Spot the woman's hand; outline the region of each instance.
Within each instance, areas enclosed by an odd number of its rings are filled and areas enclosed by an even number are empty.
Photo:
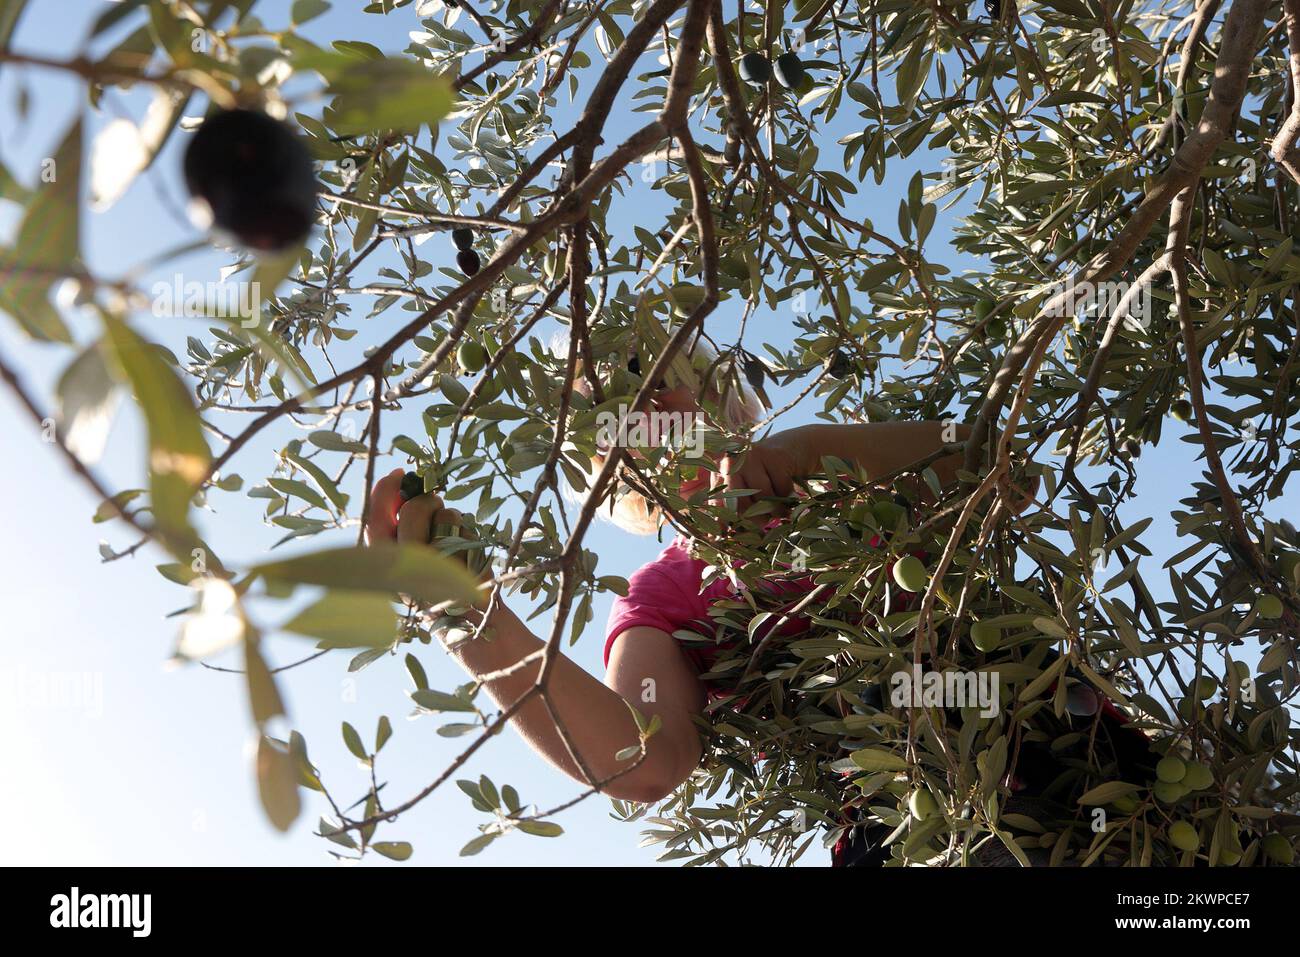
[[[373,488],[365,524],[368,541],[384,539],[413,544],[432,544],[434,537],[434,529],[438,526],[449,527],[441,537],[451,537],[462,524],[462,517],[459,511],[445,507],[440,497],[434,493],[428,493],[403,501],[400,490],[404,470],[396,469],[377,482]]]
[[[399,468],[377,481],[372,490],[365,525],[368,541],[391,540],[406,544],[436,546],[438,540],[455,537],[463,524],[461,512],[445,507],[440,497],[434,493],[426,493],[404,501],[399,493],[404,471]],[[462,550],[451,554],[463,563],[467,562],[467,552]],[[486,603],[487,591],[481,600]]]
[[[719,464],[719,475],[725,490],[750,489],[755,493],[735,500],[733,508],[742,513],[751,506],[764,499],[775,499],[770,515],[785,515],[789,513],[789,504],[783,500],[793,495],[795,481],[811,473],[806,461],[808,451],[801,442],[798,428],[772,435],[752,444],[743,454],[723,456]],[[714,504],[724,504],[719,498]]]

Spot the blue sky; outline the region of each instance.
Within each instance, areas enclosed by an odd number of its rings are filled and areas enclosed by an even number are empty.
[[[101,565],[95,545],[102,536],[120,548],[133,541],[122,528],[91,525],[95,502],[5,392],[0,392],[5,423],[0,489],[8,508],[0,571],[4,639],[0,639],[0,763],[0,816],[14,824],[0,851],[0,864],[328,864],[327,844],[310,833],[324,805],[308,794],[306,812],[287,836],[265,823],[254,790],[248,747],[253,738],[240,678],[195,667],[167,669],[177,622],[164,616],[185,604],[185,595],[152,569],[162,558],[146,549],[130,559]],[[465,743],[436,737],[433,716],[406,722],[408,682],[398,656],[348,679],[345,653],[335,653],[287,674],[281,685],[292,715],[330,787],[349,800],[362,796],[365,776],[343,748],[337,728],[346,719],[370,737],[380,713],[392,717],[396,733],[379,764],[389,800],[411,794],[434,777]],[[561,817],[566,835],[554,841],[518,835],[498,841],[477,858],[459,859],[457,852],[484,819],[449,785],[379,836],[415,844],[414,864],[651,864],[655,851],[637,848],[638,827],[611,820],[605,800],[593,797]],[[193,229],[174,213],[184,205],[178,134],[154,167],[107,215],[84,217],[85,254],[91,271],[113,276],[156,253],[194,239]],[[83,102],[80,84],[54,72],[0,68],[0,160],[28,186]],[[1156,516],[1148,541],[1160,560],[1178,550],[1167,512],[1199,473],[1189,445],[1175,440],[1186,428],[1170,420],[1161,449],[1145,452],[1143,490],[1126,517]],[[14,49],[57,57],[73,56],[104,0],[35,0],[18,29]],[[471,768],[517,788],[526,802],[547,806],[572,796],[575,787],[508,733],[496,739]],[[280,535],[259,522],[260,509],[239,495],[224,495],[199,519],[204,533],[227,561],[252,558]],[[356,3],[342,2],[305,32],[314,39],[366,39],[393,53],[420,24],[411,7],[387,17],[362,16]],[[143,436],[132,411],[117,420],[100,471],[113,489],[140,486]],[[47,406],[53,380],[71,355],[25,342],[6,318],[0,322],[0,349],[21,367]],[[628,576],[663,546],[600,524],[586,542],[601,558],[600,573]],[[883,187],[865,184],[850,212],[887,228],[917,163],[936,162],[920,153],[911,163],[894,163]],[[5,687],[69,681],[90,694],[66,703],[4,697]],[[591,626],[571,654],[597,674],[609,596],[601,597]],[[203,332],[202,322],[136,318],[143,334],[174,345]],[[275,444],[255,441],[234,464],[248,484],[269,471]],[[427,649],[420,655],[435,688],[448,688],[464,679],[458,668]],[[186,279],[214,280],[225,255],[210,252],[182,260]],[[775,342],[787,342],[786,317],[760,310],[758,327]],[[937,261],[960,265],[942,246],[950,216],[941,214],[927,250]],[[271,649],[281,664],[311,650],[303,641],[283,637]],[[31,120],[19,123],[14,108],[20,75],[32,97]],[[446,266],[451,245],[435,238],[419,251]],[[258,4],[268,23],[287,20],[288,1]],[[608,143],[639,117],[622,110],[610,121]],[[823,138],[822,164],[838,169],[834,130]],[[0,205],[0,235],[9,236],[15,221],[13,204]],[[142,100],[129,94],[110,103],[138,116]],[[358,308],[351,323],[367,342],[374,338]],[[740,312],[731,301],[717,323],[724,331]],[[107,118],[87,111],[87,139]],[[811,412],[800,408],[784,424],[810,421]],[[1164,574],[1147,565],[1160,599]],[[360,502],[359,471],[345,490]],[[823,863],[826,854],[813,850],[806,863]]]

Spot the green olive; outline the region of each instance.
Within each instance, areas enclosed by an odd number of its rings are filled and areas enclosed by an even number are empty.
[[[1180,800],[1188,794],[1188,790],[1183,784],[1158,781],[1152,786],[1152,792],[1158,800],[1164,803],[1174,803]]]
[[[468,373],[476,373],[480,371],[486,366],[488,357],[486,351],[483,346],[472,340],[464,340],[459,346],[457,352],[457,359],[461,367]]]
[[[898,560],[892,570],[892,576],[898,587],[907,592],[918,593],[924,591],[929,580],[929,574],[923,563],[916,556],[908,555]]]
[[[1203,701],[1212,697],[1218,689],[1217,683],[1213,678],[1206,676],[1202,676],[1195,681],[1190,690],[1198,698]]]
[[[1167,783],[1177,783],[1182,781],[1186,774],[1187,767],[1184,761],[1176,756],[1171,755],[1163,758],[1157,763],[1155,770],[1159,781]]]
[[[909,809],[912,816],[918,822],[924,821],[938,810],[938,805],[935,799],[927,788],[919,788],[913,791],[909,799]]]
[[[1186,821],[1176,821],[1169,828],[1168,835],[1171,844],[1180,850],[1187,851],[1195,851],[1200,847],[1201,839],[1195,827]]]
[[[1255,609],[1261,619],[1274,620],[1281,618],[1283,611],[1283,604],[1277,596],[1269,594],[1259,596],[1255,605]]]
[[[705,298],[705,291],[703,287],[684,283],[673,286],[670,293],[672,300],[672,308],[675,315],[684,318],[689,316],[698,308]]]
[[[972,642],[977,649],[983,652],[992,652],[1000,646],[1002,636],[1001,629],[994,625],[983,622],[975,622],[970,629],[970,635]]]
[[[1187,399],[1179,399],[1172,403],[1170,407],[1170,411],[1174,418],[1183,422],[1188,422],[1192,419],[1193,409],[1192,405]]]

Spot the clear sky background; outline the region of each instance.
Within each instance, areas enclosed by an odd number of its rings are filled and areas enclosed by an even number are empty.
[[[0,583],[0,817],[11,823],[0,854],[4,864],[329,864],[328,844],[310,833],[326,807],[319,797],[305,791],[305,813],[287,836],[265,823],[255,791],[249,746],[253,739],[241,678],[194,667],[167,669],[178,623],[164,616],[186,604],[186,594],[152,570],[162,556],[147,549],[126,560],[102,565],[95,545],[102,536],[121,549],[133,541],[123,528],[91,525],[96,503],[5,390],[0,390],[0,497],[5,513]],[[352,677],[345,672],[349,653],[337,652],[283,675],[281,691],[330,789],[350,801],[363,795],[367,776],[340,743],[339,722],[348,720],[370,738],[380,713],[392,717],[396,734],[381,756],[379,772],[389,802],[408,796],[437,775],[469,739],[438,738],[434,715],[406,722],[408,681],[398,655]],[[642,865],[654,862],[655,850],[638,848],[638,826],[614,821],[604,798],[591,798],[559,818],[567,833],[554,841],[515,834],[496,842],[477,858],[456,857],[486,817],[473,810],[460,790],[448,785],[378,837],[414,843],[414,864]],[[177,134],[151,171],[106,216],[84,215],[82,226],[87,264],[96,275],[117,276],[149,256],[197,238],[180,215],[185,195],[179,169],[185,134]],[[82,84],[57,72],[0,68],[0,161],[28,187],[84,102]],[[1148,541],[1158,557],[1143,564],[1161,600],[1166,576],[1156,566],[1179,548],[1167,513],[1200,475],[1190,445],[1176,441],[1186,428],[1170,420],[1160,449],[1144,452],[1141,494],[1125,517],[1156,516]],[[508,733],[493,742],[460,778],[485,773],[518,789],[525,802],[548,806],[574,795],[576,787]],[[54,57],[74,56],[106,0],[34,0],[16,32],[14,49]],[[257,556],[281,534],[260,523],[261,509],[239,495],[223,495],[199,519],[202,531],[228,563]],[[314,40],[365,39],[394,54],[420,25],[412,6],[385,17],[361,15],[357,0],[342,0],[304,32]],[[8,317],[0,317],[0,348],[48,405],[54,379],[71,357],[65,350],[25,343]],[[939,162],[921,151],[908,163],[895,162],[883,187],[866,183],[846,213],[889,226],[913,171]],[[133,411],[119,416],[99,471],[114,489],[141,485],[142,435]],[[628,576],[663,546],[600,524],[586,542],[601,558],[600,573]],[[143,334],[182,349],[186,333],[208,338],[197,320],[162,320],[134,316]],[[598,675],[608,594],[596,604],[594,622],[570,654]],[[269,471],[276,444],[255,442],[234,463],[249,486]],[[87,692],[71,702],[30,700],[12,690],[50,681],[70,682]],[[106,115],[85,111],[87,141],[118,111],[139,117],[142,98],[112,94]],[[434,687],[447,689],[464,680],[460,670],[427,648],[419,653]],[[229,256],[216,252],[183,259],[185,279],[213,280]],[[763,310],[749,328],[774,343],[790,341],[789,317]],[[841,126],[852,121],[849,110],[823,138],[822,165],[839,170]],[[941,216],[926,250],[934,260],[960,265],[945,243],[950,214]],[[302,639],[280,638],[271,647],[273,663],[285,663],[312,650]],[[369,328],[360,307],[349,324],[369,343],[402,314],[388,313]],[[620,108],[609,124],[608,143],[644,119]],[[288,1],[257,4],[266,23],[287,22]],[[450,244],[437,237],[419,249],[439,265],[448,264]],[[11,237],[17,209],[0,203],[0,236]],[[20,82],[32,97],[28,121],[15,113]],[[731,300],[716,324],[724,333],[742,308]],[[354,468],[346,488],[358,506],[361,474]],[[811,406],[788,417],[789,425],[811,420]],[[823,864],[829,855],[813,848],[805,863]],[[70,317],[83,335],[94,327]],[[386,418],[386,438],[398,431]],[[385,459],[379,472],[402,462]]]

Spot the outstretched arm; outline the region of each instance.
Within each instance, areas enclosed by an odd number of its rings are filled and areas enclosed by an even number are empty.
[[[970,435],[970,427],[946,422],[929,421],[925,422],[890,422],[859,424],[817,424],[801,426],[771,435],[755,443],[741,455],[725,457],[719,466],[722,482],[727,489],[757,489],[756,498],[790,496],[797,481],[823,472],[822,457],[831,456],[850,462],[865,471],[869,479],[880,479],[930,456],[952,441],[962,441]],[[944,488],[953,485],[962,462],[961,451],[940,458],[930,464]],[[921,482],[916,482],[918,494],[927,498],[929,489]],[[741,511],[753,502],[745,497],[736,504]]]
[[[654,628],[632,628],[614,646],[605,685],[562,653],[557,657],[546,686],[550,700],[579,755],[596,780],[608,778],[633,764],[633,759],[617,760],[615,754],[638,743],[639,734],[628,703],[647,718],[657,715],[663,726],[648,742],[645,760],[601,790],[612,797],[643,802],[659,801],[681,783],[699,763],[702,747],[691,717],[702,709],[705,696],[701,683],[671,636]],[[459,524],[459,512],[445,508],[437,495],[426,494],[402,503],[399,493],[402,471],[398,469],[375,484],[366,526],[369,539],[383,538],[428,545],[434,524]],[[452,652],[470,674],[476,677],[504,671],[545,646],[505,604],[497,603],[483,638],[460,642]],[[585,783],[541,697],[534,695],[513,717],[512,724],[539,754],[579,782]],[[500,707],[508,707],[533,686],[542,662],[538,659],[512,673],[488,681],[484,687]]]
[[[899,421],[861,424],[813,424],[799,427],[771,436],[765,441],[791,449],[804,476],[822,471],[821,460],[823,456],[834,456],[853,463],[864,470],[870,479],[878,479],[927,458],[948,443],[964,441],[972,433],[969,426],[937,421]],[[943,488],[955,484],[957,470],[962,464],[962,454],[958,452],[940,458],[931,464]]]

